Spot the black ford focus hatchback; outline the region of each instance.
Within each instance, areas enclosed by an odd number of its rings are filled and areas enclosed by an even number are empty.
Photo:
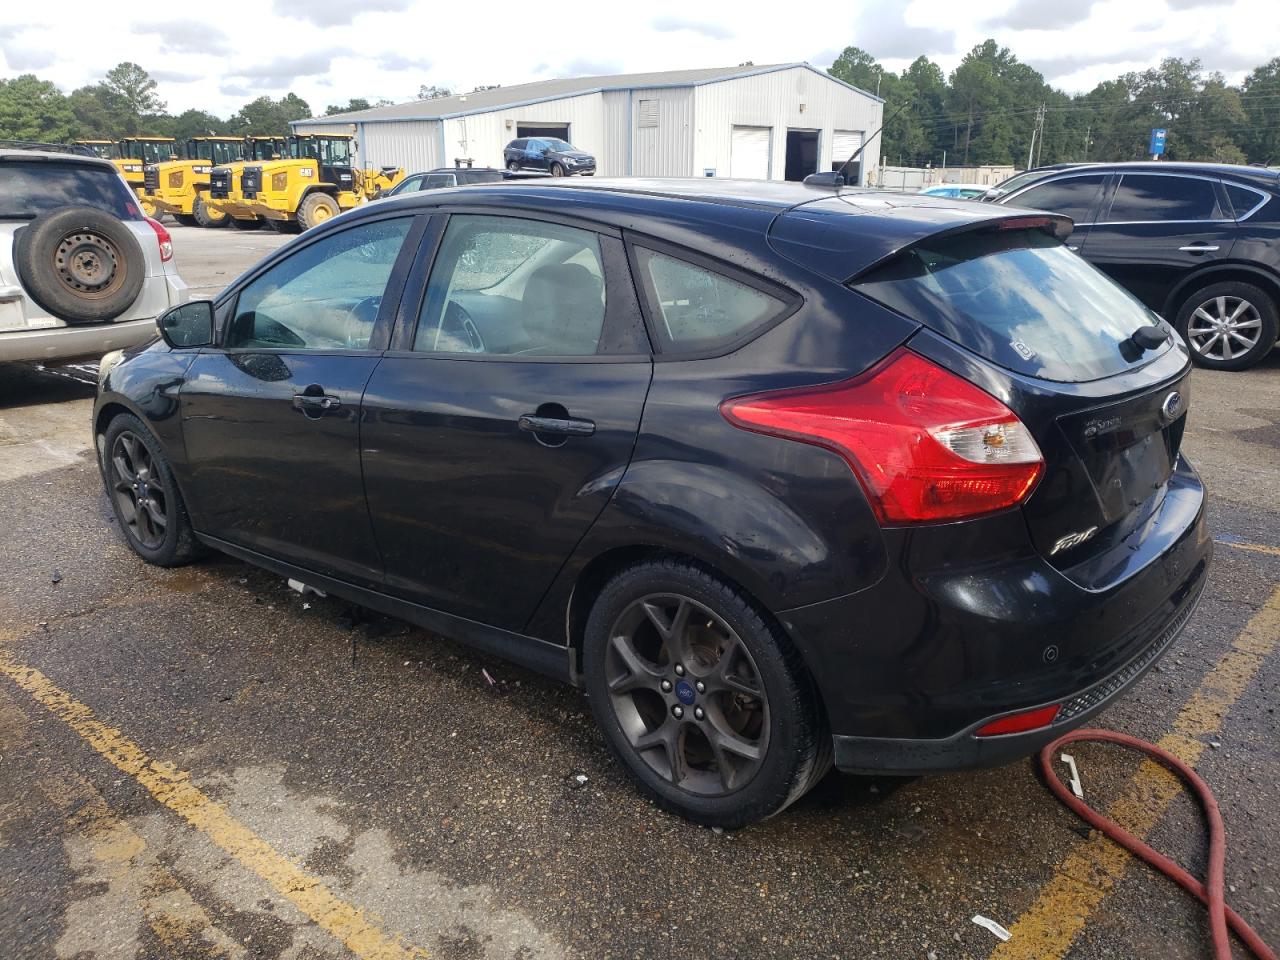
[[[583,686],[606,740],[645,793],[700,823],[735,827],[784,809],[834,766],[842,770],[910,774],[993,764],[1023,756],[1106,707],[1166,651],[1193,612],[1211,560],[1200,480],[1179,451],[1189,402],[1189,354],[1161,319],[1062,245],[1069,220],[935,198],[821,193],[794,185],[676,180],[484,185],[414,194],[353,211],[293,241],[234,282],[213,302],[191,302],[161,317],[161,341],[104,359],[93,425],[107,492],[132,549],[153,564],[181,564],[210,547]]]

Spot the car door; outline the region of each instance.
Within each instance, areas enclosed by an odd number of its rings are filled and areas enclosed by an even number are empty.
[[[327,232],[266,266],[243,286],[224,310],[218,348],[202,350],[188,373],[179,397],[189,471],[187,498],[200,512],[193,518],[197,529],[231,544],[326,574],[364,584],[379,584],[382,570],[365,507],[359,455],[359,408],[364,389],[388,339],[398,291],[414,251],[397,265],[407,237],[420,234],[426,222],[403,214],[367,219],[341,230]]]
[[[369,382],[363,406],[363,467],[370,514],[392,593],[414,602],[512,631],[522,629],[567,557],[606,504],[629,461],[652,372],[652,361],[620,237],[615,233],[517,215],[454,214],[432,228],[441,238],[422,252],[420,304],[406,293],[395,341]]]
[[[1235,240],[1236,224],[1226,208],[1216,179],[1201,176],[1143,171],[1121,174],[1102,215],[1091,229],[1081,254],[1154,310],[1162,311],[1170,293],[1189,272],[1229,255]]]
[[[526,152],[525,167],[536,170],[545,171],[549,170],[548,151],[545,141],[530,138]]]
[[[504,150],[504,160],[507,164],[514,163],[519,167],[525,160],[525,154],[527,146],[527,139],[523,138],[519,138],[510,142]]]
[[[1061,214],[1070,217],[1074,224],[1073,232],[1067,240],[1068,247],[1074,251],[1081,251],[1102,203],[1108,175],[1104,173],[1069,173],[1037,181],[999,201],[1010,206],[1023,207]]]

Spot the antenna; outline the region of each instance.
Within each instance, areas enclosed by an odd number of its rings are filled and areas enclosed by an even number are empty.
[[[880,127],[868,138],[862,143],[837,171],[834,185],[837,192],[844,181],[844,177],[851,164],[858,158],[869,143],[882,133],[886,126],[899,116],[913,100],[909,96],[890,117],[882,123]]]

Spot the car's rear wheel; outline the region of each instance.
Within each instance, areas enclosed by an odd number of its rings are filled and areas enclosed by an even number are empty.
[[[120,414],[110,422],[100,442],[100,464],[107,492],[116,517],[130,547],[147,562],[166,567],[185,564],[201,554],[200,546],[193,533],[182,498],[167,460],[157,440],[139,419],[131,414]]]
[[[1185,300],[1177,315],[1175,326],[1188,345],[1194,362],[1203,367],[1227,370],[1240,370],[1254,365],[1268,354],[1277,341],[1277,304],[1265,291],[1251,284],[1237,281],[1225,281],[1202,287]]]
[[[664,807],[705,825],[733,828],[776,814],[805,793],[830,769],[831,745],[810,676],[790,642],[741,591],[699,566],[675,559],[642,563],[619,574],[604,587],[591,610],[585,634],[584,671],[593,712],[609,744],[647,794]]]
[[[520,170],[520,165],[514,160],[512,160],[507,163],[506,167],[509,172],[514,174]]]

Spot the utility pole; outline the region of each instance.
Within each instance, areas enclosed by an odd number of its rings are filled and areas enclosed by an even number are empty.
[[[1039,107],[1036,113],[1028,155],[1027,168],[1032,170],[1038,136],[1042,139],[1042,133],[1045,116],[1045,105],[1043,102]]]
[[[1087,162],[1091,136],[1091,123],[1087,127],[1084,145],[1084,153],[1083,160]]]

